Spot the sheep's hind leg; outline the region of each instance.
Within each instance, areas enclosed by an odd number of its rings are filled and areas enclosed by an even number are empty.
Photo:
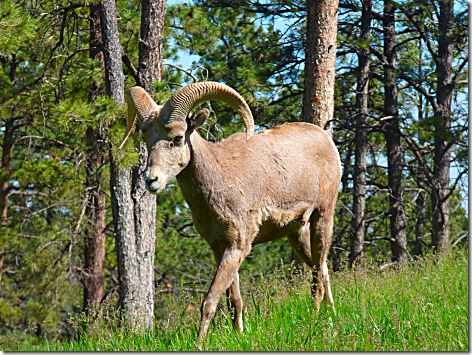
[[[294,232],[287,237],[292,248],[295,252],[305,264],[312,268],[313,265],[311,256],[310,231],[310,222],[298,232]],[[334,305],[330,287],[329,275],[328,272],[327,264],[325,261],[323,268],[323,273],[325,277],[325,282],[324,284],[326,292],[325,291],[323,300],[329,305],[333,305],[334,310]]]
[[[287,236],[290,245],[295,252],[302,261],[311,268],[312,266],[311,254],[310,239],[310,223],[308,223],[300,229],[300,231],[295,232]]]
[[[215,276],[209,291],[202,304],[202,316],[197,344],[201,345],[202,340],[206,336],[210,322],[215,313],[218,302],[221,297],[222,293],[228,289],[232,283],[235,274],[238,270],[241,263],[250,251],[250,245],[248,250],[242,250],[235,246],[229,245],[224,251],[222,256]]]
[[[237,271],[233,277],[233,281],[229,287],[226,292],[228,297],[228,307],[230,312],[232,316],[232,320],[234,328],[236,331],[241,333],[243,330],[242,311],[243,307],[243,303],[239,287],[239,276]]]
[[[328,211],[321,212],[315,210],[310,218],[310,237],[313,280],[312,287],[312,295],[315,300],[317,309],[319,309],[321,301],[323,300],[335,310],[331,291],[327,263],[327,258],[332,239],[334,216],[334,212]]]

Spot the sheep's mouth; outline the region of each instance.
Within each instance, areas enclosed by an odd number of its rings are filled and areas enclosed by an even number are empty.
[[[151,184],[151,186],[149,186],[147,182],[145,182],[145,186],[148,191],[153,194],[158,194],[163,191],[166,186],[166,184],[164,184],[158,187],[152,186],[155,184]]]
[[[156,190],[154,189],[147,188],[147,189],[150,193],[158,195],[156,194],[158,194],[164,190],[165,186],[162,186],[162,187]]]

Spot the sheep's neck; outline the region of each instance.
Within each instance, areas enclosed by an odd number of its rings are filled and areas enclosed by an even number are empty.
[[[222,176],[219,168],[219,164],[215,156],[216,145],[206,141],[196,131],[190,135],[191,154],[191,158],[187,167],[177,176],[177,180],[182,191],[184,197],[191,209],[197,209],[202,212],[209,209],[209,201],[217,188],[221,185]]]

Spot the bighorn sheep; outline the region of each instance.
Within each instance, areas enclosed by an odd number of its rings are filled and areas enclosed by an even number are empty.
[[[338,152],[330,136],[320,127],[307,123],[288,123],[254,134],[254,124],[251,112],[246,102],[235,90],[223,84],[212,82],[199,82],[181,88],[162,106],[158,106],[141,87],[132,87],[128,93],[128,126],[121,148],[135,125],[137,112],[139,125],[149,152],[145,175],[146,187],[150,192],[160,193],[171,179],[175,177],[191,210],[195,227],[204,239],[209,243],[219,267],[202,305],[202,316],[198,337],[200,342],[205,335],[222,293],[226,291],[229,297],[234,328],[242,332],[242,301],[240,293],[238,271],[241,263],[254,245],[287,236],[292,247],[301,259],[313,269],[312,294],[318,309],[323,298],[329,305],[333,303],[330,287],[327,263],[327,256],[331,242],[335,207],[341,175],[341,166]],[[208,100],[222,101],[235,109],[242,118],[246,127],[246,138],[241,131],[216,144],[204,140],[196,130],[209,117],[209,109],[202,109],[190,116],[191,109]]]

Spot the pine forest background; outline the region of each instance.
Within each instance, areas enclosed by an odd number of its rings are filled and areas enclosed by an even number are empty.
[[[103,11],[115,1],[73,0],[4,0],[0,2],[0,136],[2,153],[0,172],[0,339],[33,337],[55,332],[62,338],[74,334],[68,319],[93,303],[116,302],[120,296],[116,238],[114,231],[110,185],[116,171],[109,162],[119,162],[121,171],[130,171],[139,165],[140,135],[134,132],[122,153],[117,150],[126,129],[127,110],[108,95],[105,74]],[[411,260],[449,245],[468,247],[468,4],[463,0],[339,0],[333,135],[343,166],[329,266],[336,272],[366,258],[388,261]],[[204,80],[223,82],[237,90],[246,99],[254,115],[257,130],[304,119],[303,102],[305,83],[305,55],[308,12],[313,2],[301,0],[262,1],[258,0],[196,0],[192,3],[172,2],[165,5],[159,80],[144,81],[145,63],[140,57],[143,7],[163,1],[115,0],[125,90],[140,82],[161,104],[183,85]],[[204,296],[216,268],[210,248],[193,227],[191,215],[174,179],[157,198],[154,273],[154,318],[164,318],[165,305],[183,289]],[[259,282],[272,273],[277,265],[288,264],[294,259],[288,242],[284,239],[255,247],[241,267],[241,279]],[[245,128],[231,107],[211,102],[214,111],[200,133],[210,141],[218,141]],[[196,58],[192,64],[184,66],[178,57],[184,54]],[[200,305],[189,303],[188,310],[198,312]],[[101,257],[93,256],[99,248]]]

